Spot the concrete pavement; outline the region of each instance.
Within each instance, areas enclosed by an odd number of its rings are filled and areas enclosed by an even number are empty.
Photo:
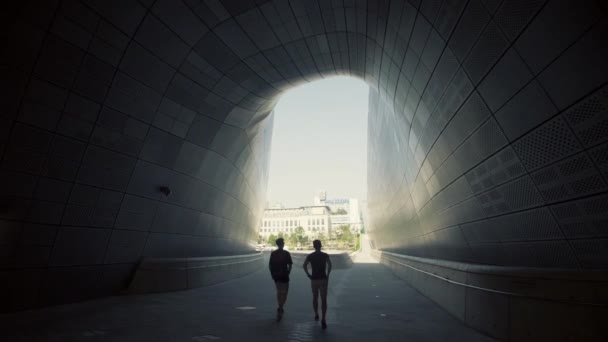
[[[308,280],[299,265],[294,265],[290,290],[283,320],[277,324],[275,320],[276,303],[273,283],[266,269],[239,279],[208,287],[179,292],[129,296],[119,296],[0,316],[0,340],[5,341],[237,341],[462,341],[493,341],[464,325],[410,287],[373,259],[363,250],[356,258],[353,268],[332,272],[329,291],[328,330],[322,330],[319,323],[314,321]]]

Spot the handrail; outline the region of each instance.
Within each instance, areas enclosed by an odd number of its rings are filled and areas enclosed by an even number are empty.
[[[603,303],[599,303],[575,301],[556,299],[549,298],[529,295],[513,292],[504,291],[481,287],[460,282],[446,278],[418,268],[395,260],[391,258],[385,257],[386,259],[390,261],[409,268],[422,273],[426,274],[449,283],[457,285],[482,291],[500,294],[515,297],[525,298],[538,300],[551,302],[571,304],[577,305],[601,307],[608,307],[608,304]],[[385,254],[400,255],[395,253],[385,252],[381,252],[381,259]]]
[[[154,257],[144,258],[143,261],[156,261],[154,260],[161,261],[198,261],[213,260],[234,259],[250,257],[257,256],[262,256],[262,252],[257,252],[257,253],[237,255],[217,256],[195,257],[190,257],[168,258],[156,258]]]
[[[377,250],[377,252],[394,256],[399,258],[458,271],[477,274],[482,274],[507,275],[517,277],[525,277],[533,275],[538,279],[546,279],[567,278],[571,279],[572,276],[580,276],[581,270],[570,269],[550,268],[519,267],[515,266],[498,266],[475,264],[454,261],[424,258]],[[608,282],[608,272],[596,270],[584,270],[585,274],[589,277],[588,281],[595,281]],[[537,277],[542,273],[544,277]],[[593,277],[601,278],[599,279],[590,279]]]
[[[263,259],[263,256],[259,256],[256,258],[247,260],[228,263],[214,264],[204,265],[189,267],[182,267],[170,268],[173,270],[183,270],[198,269],[215,267],[232,265],[239,264],[247,263]],[[153,267],[149,267],[143,266],[139,269],[147,270],[156,269],[158,268]],[[146,266],[150,266],[152,265],[148,265]]]

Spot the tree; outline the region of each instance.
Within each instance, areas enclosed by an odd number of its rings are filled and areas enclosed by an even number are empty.
[[[272,234],[268,237],[268,240],[267,241],[270,246],[274,246],[276,243],[276,241],[278,237],[276,235]]]
[[[348,244],[352,243],[354,237],[352,231],[351,233],[350,225],[343,225],[339,227],[337,232],[339,241],[343,243],[344,244]]]
[[[338,215],[347,215],[348,213],[345,209],[341,208],[340,208],[333,214]]]
[[[294,232],[286,236],[286,241],[289,246],[296,246],[298,241],[297,234]]]
[[[327,237],[322,232],[318,234],[317,238],[323,242],[323,243],[327,242]]]
[[[305,233],[305,231],[303,227],[299,226],[296,229],[295,227],[295,232],[293,233],[295,242],[300,244],[301,245],[305,245],[308,241],[308,237]]]

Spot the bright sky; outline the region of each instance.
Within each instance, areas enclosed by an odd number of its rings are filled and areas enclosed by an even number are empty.
[[[326,190],[328,198],[344,197],[351,198],[366,199],[367,155],[367,117],[369,88],[363,81],[349,77],[335,77],[309,83],[290,90],[283,95],[275,108],[275,112],[267,197],[269,204],[279,202],[288,207],[307,205],[312,205],[314,195],[319,190]]]

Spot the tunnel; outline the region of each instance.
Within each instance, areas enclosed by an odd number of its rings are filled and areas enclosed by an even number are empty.
[[[502,340],[514,340],[513,329],[548,331],[569,320],[569,335],[602,340],[601,321],[606,318],[608,250],[608,5],[603,1],[539,0],[52,0],[46,1],[9,1],[2,5],[2,110],[0,116],[1,195],[0,200],[0,312],[10,313],[120,294],[130,287],[145,263],[207,258],[230,259],[253,254],[258,225],[264,208],[275,105],[283,92],[299,85],[338,75],[353,76],[369,84],[368,175],[369,244],[381,263],[466,324]],[[251,262],[252,269],[264,268],[260,262]]]

